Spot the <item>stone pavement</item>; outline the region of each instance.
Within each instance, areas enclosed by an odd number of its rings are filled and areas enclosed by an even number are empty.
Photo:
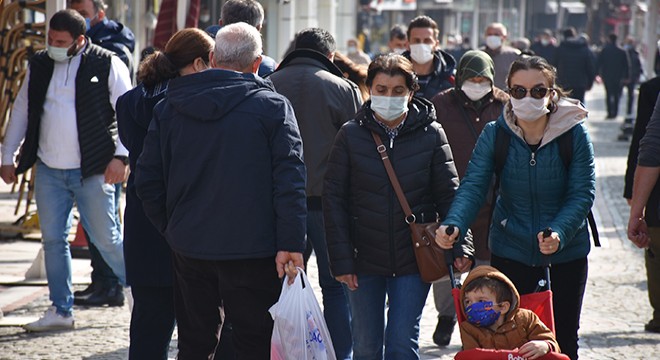
[[[646,279],[642,251],[632,246],[626,237],[628,206],[622,197],[623,175],[625,171],[628,143],[617,141],[621,117],[617,121],[605,120],[603,87],[597,85],[587,95],[587,106],[590,111],[588,123],[596,154],[597,190],[594,213],[599,224],[602,248],[594,248],[589,256],[590,269],[583,308],[580,335],[580,358],[597,360],[608,359],[660,359],[660,334],[645,333],[642,326],[649,318],[651,311],[646,291]],[[18,327],[0,327],[0,359],[86,359],[103,360],[127,358],[129,314],[128,306],[118,308],[93,308],[75,307],[76,331],[36,334],[28,334]],[[0,307],[5,313],[6,320],[21,316],[39,316],[48,307],[47,288],[42,286],[0,286]],[[0,240],[0,280],[21,278],[40,248],[38,241]],[[422,359],[451,359],[460,348],[460,339],[456,330],[449,347],[439,348],[433,344],[431,338],[436,322],[436,315],[430,295],[423,313],[420,341]],[[9,187],[0,184],[0,222],[13,222],[17,217],[12,214],[17,195],[8,195]],[[75,273],[83,278],[89,275],[89,261],[75,259],[74,264]],[[320,301],[321,295],[317,285],[314,261],[310,261],[309,275]],[[176,333],[171,345],[170,357],[176,356]],[[75,288],[83,289],[82,283]]]

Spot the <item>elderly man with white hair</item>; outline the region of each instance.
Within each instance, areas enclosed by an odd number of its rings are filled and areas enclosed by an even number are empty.
[[[179,359],[206,359],[212,354],[218,341],[218,329],[222,322],[218,309],[222,304],[227,319],[233,326],[232,337],[237,359],[269,359],[273,322],[267,310],[278,300],[285,265],[302,266],[306,227],[305,170],[302,155],[302,143],[293,109],[288,100],[255,74],[261,61],[262,43],[260,34],[255,28],[243,22],[224,26],[217,34],[215,47],[210,57],[211,69],[171,80],[166,98],[157,105],[136,170],[136,188],[148,217],[164,235],[173,251],[175,274],[175,304],[178,327]]]

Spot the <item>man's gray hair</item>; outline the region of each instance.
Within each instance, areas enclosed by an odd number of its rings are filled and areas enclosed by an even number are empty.
[[[254,0],[229,0],[222,6],[221,13],[222,26],[240,22],[244,22],[257,28],[261,27],[264,17],[264,10],[261,4]]]
[[[217,65],[221,65],[235,70],[242,70],[252,65],[257,58],[262,54],[262,40],[259,31],[254,27],[243,22],[240,22],[224,26],[217,32],[215,40],[214,58]]]

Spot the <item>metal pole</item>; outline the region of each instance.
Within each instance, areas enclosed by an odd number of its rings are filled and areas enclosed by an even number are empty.
[[[655,57],[658,50],[657,43],[658,37],[657,33],[658,15],[660,4],[657,0],[652,0],[647,2],[648,6],[644,24],[644,32],[643,37],[646,50],[644,56],[645,73],[650,75],[646,78],[651,78],[650,74],[654,72]]]

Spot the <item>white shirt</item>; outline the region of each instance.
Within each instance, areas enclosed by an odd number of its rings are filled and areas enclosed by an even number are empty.
[[[80,168],[81,162],[80,146],[78,141],[77,120],[75,105],[75,90],[76,76],[81,60],[81,51],[75,56],[64,62],[55,62],[52,76],[47,91],[39,132],[37,157],[49,167],[57,169],[71,169]],[[14,104],[1,149],[2,157],[2,165],[9,165],[13,164],[19,148],[26,135],[28,120],[28,87],[30,72],[29,67]],[[132,87],[129,71],[124,63],[116,56],[112,56],[108,80],[110,100],[113,110],[117,99]],[[115,155],[128,156],[128,151],[117,138],[117,145]]]

